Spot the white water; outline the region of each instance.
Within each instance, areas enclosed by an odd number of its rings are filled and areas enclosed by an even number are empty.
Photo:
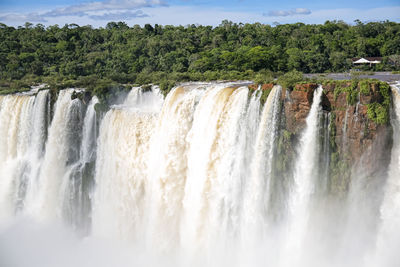
[[[294,173],[293,177],[294,181],[288,202],[289,213],[286,245],[287,253],[292,256],[288,259],[290,267],[301,260],[301,253],[302,243],[305,239],[307,232],[308,223],[310,214],[310,203],[315,192],[315,186],[318,172],[317,170],[318,148],[317,133],[318,135],[318,114],[321,108],[320,106],[322,91],[323,91],[321,86],[314,91],[313,103],[306,119],[306,126],[300,138],[297,152],[298,158],[295,164]]]
[[[62,216],[62,185],[68,177],[64,177],[67,171],[67,166],[71,164],[76,160],[78,148],[75,142],[79,142],[81,138],[79,134],[79,130],[81,126],[82,105],[79,99],[71,100],[72,90],[61,90],[55,106],[55,111],[51,126],[50,125],[48,139],[46,145],[46,152],[43,161],[38,179],[33,187],[32,199],[28,203],[27,211],[40,220],[53,220]]]
[[[22,202],[19,199],[19,187],[17,184],[23,184],[21,174],[26,166],[25,156],[28,151],[30,134],[30,129],[29,124],[31,123],[30,114],[34,104],[34,98],[30,96],[20,96],[1,96],[0,125],[0,133],[1,137],[0,142],[0,218],[9,218],[15,211],[15,206],[16,202]]]
[[[96,97],[93,97],[88,106],[83,121],[83,127],[77,129],[71,138],[77,138],[81,136],[82,141],[80,145],[79,156],[77,159],[78,153],[75,153],[75,162],[67,167],[64,177],[63,183],[61,186],[62,216],[65,222],[66,221],[76,229],[86,233],[90,231],[90,222],[91,202],[93,186],[94,166],[96,158],[97,123],[97,118],[94,106],[100,101]],[[80,122],[82,118],[80,114],[78,117]]]
[[[389,168],[389,177],[385,186],[384,199],[380,211],[381,223],[378,235],[377,248],[374,261],[375,265],[373,266],[382,266],[393,267],[398,266],[400,259],[399,251],[400,245],[400,163],[400,145],[399,141],[400,135],[400,84],[392,85],[393,104],[394,108],[393,113],[392,124],[394,129],[393,147],[391,161]]]
[[[94,199],[92,215],[93,219],[93,235],[110,238],[117,237],[128,240],[143,240],[145,203],[148,184],[148,164],[150,160],[150,138],[153,133],[159,108],[158,104],[152,105],[157,96],[151,92],[143,93],[135,87],[123,105],[125,108],[117,107],[108,111],[100,125],[95,176],[96,188],[94,194]],[[146,111],[140,111],[140,105],[145,105]],[[141,97],[134,97],[137,93]]]
[[[189,145],[187,138],[193,122],[193,116],[196,105],[204,91],[181,87],[177,87],[167,96],[157,123],[155,133],[152,137],[150,151],[150,170],[149,174],[151,178],[149,186],[149,211],[147,239],[148,245],[163,251],[171,251],[179,245],[179,237],[180,235],[178,227],[182,213],[182,203],[186,181],[187,163],[186,151]]]
[[[86,163],[93,161],[95,157],[97,134],[97,121],[95,109],[95,105],[100,101],[96,98],[98,97],[94,97],[90,102],[85,115],[83,127],[82,142],[82,147],[80,151],[80,160]]]
[[[188,164],[187,180],[185,188],[185,196],[183,202],[184,211],[181,234],[182,245],[190,250],[209,248],[223,244],[215,243],[222,240],[227,241],[233,236],[237,234],[239,205],[238,200],[242,181],[239,169],[234,168],[240,166],[234,163],[241,160],[241,148],[239,123],[241,118],[245,115],[245,110],[248,92],[247,88],[243,87],[237,89],[220,86],[216,86],[208,89],[202,98],[195,112],[193,126],[189,135]]]
[[[244,224],[243,229],[246,231],[242,234],[244,239],[257,244],[262,240],[268,239],[268,221],[271,192],[272,168],[275,147],[277,142],[278,126],[278,118],[280,105],[281,87],[275,86],[271,91],[269,97],[264,105],[253,150],[254,158],[251,163],[250,175],[248,179],[245,193],[243,215]]]
[[[320,148],[319,138],[322,88],[315,89],[313,101],[303,130],[299,135],[292,171],[289,176],[282,176],[275,168],[282,113],[281,87],[275,85],[264,105],[260,104],[261,88],[252,93],[245,84],[225,83],[189,83],[173,89],[164,100],[156,86],[149,91],[133,88],[122,104],[113,106],[101,119],[95,110],[96,98],[86,105],[78,99],[71,100],[73,89],[60,91],[50,125],[49,91],[40,91],[35,95],[20,95],[0,96],[0,228],[0,254],[7,254],[0,263],[17,262],[16,266],[137,266],[366,266],[364,255],[370,255],[373,266],[396,266],[396,249],[399,245],[398,183],[400,159],[396,137],[384,200],[382,205],[380,231],[369,233],[377,238],[376,251],[372,253],[361,248],[353,255],[339,256],[340,245],[332,245],[339,239],[349,243],[353,237],[351,231],[342,233],[336,229],[319,227],[315,213],[321,214],[323,221],[337,220],[346,213],[339,211],[314,210],[328,205],[318,205],[320,200],[329,203],[330,197],[317,192],[318,184],[326,184],[329,178],[320,168],[319,159],[329,156],[329,150]],[[395,138],[398,134],[398,91],[394,91],[395,110],[397,114],[392,120]],[[28,216],[9,224],[4,224],[16,214]],[[13,242],[26,243],[19,252]],[[59,255],[59,259],[50,257],[46,261],[46,254]],[[328,159],[324,159],[322,169],[327,169]],[[278,186],[284,194],[276,198]],[[325,147],[330,136],[324,133]],[[72,231],[85,239],[72,237]],[[43,249],[35,246],[43,243]]]

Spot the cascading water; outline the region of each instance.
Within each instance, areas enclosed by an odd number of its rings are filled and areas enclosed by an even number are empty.
[[[31,118],[29,127],[32,132],[29,143],[28,149],[25,153],[25,157],[22,171],[20,175],[20,180],[18,184],[18,196],[17,209],[22,210],[24,206],[25,197],[29,197],[31,196],[26,194],[30,192],[32,184],[38,176],[41,163],[44,153],[45,142],[47,133],[47,129],[49,122],[47,119],[46,115],[48,111],[49,95],[49,90],[43,90],[39,91],[34,101],[34,104],[30,114]]]
[[[202,248],[214,245],[220,236],[237,235],[239,205],[238,201],[240,185],[242,181],[238,170],[234,168],[236,160],[240,160],[241,154],[239,149],[242,145],[238,140],[240,131],[238,127],[240,118],[244,116],[248,92],[246,88],[226,88],[222,86],[216,86],[207,90],[195,111],[193,125],[189,137],[187,182],[185,188],[185,196],[183,202],[184,212],[182,225],[181,238],[183,246],[191,249]]]
[[[400,165],[398,144],[400,95],[398,88],[393,87],[394,114],[392,120],[394,139],[391,162],[380,214],[368,213],[368,217],[357,209],[362,205],[352,199],[352,193],[364,188],[355,186],[339,201],[331,190],[331,148],[334,114],[324,107],[322,86],[315,90],[311,104],[307,104],[305,128],[299,132],[290,132],[284,127],[289,98],[313,92],[289,91],[276,86],[268,91],[251,89],[246,82],[239,83],[186,83],[175,88],[164,98],[157,87],[147,88],[134,87],[121,104],[111,106],[105,114],[96,113],[96,105],[100,102],[95,96],[89,102],[76,96],[81,91],[73,89],[61,90],[53,108],[49,90],[32,91],[28,94],[0,96],[0,255],[12,255],[2,251],[2,223],[16,215],[28,216],[43,225],[61,222],[85,238],[74,243],[78,248],[68,255],[82,254],[82,266],[92,266],[86,257],[98,248],[92,244],[103,240],[115,247],[117,258],[125,252],[137,260],[120,264],[113,262],[107,265],[194,266],[369,266],[365,257],[370,258],[371,266],[396,266],[396,248],[400,247],[399,217],[399,189]],[[293,141],[294,160],[280,164],[282,147]],[[372,217],[378,222],[378,231],[362,226],[363,221]],[[351,245],[368,241],[368,245],[352,250]],[[365,179],[354,171],[352,181]],[[357,103],[357,114],[363,112],[363,103]],[[369,237],[365,238],[363,231],[356,232],[357,228],[368,230]],[[368,192],[377,192],[382,189],[370,188]],[[371,252],[376,237],[376,251]],[[333,209],[338,202],[345,206]],[[359,218],[352,220],[348,213]],[[351,127],[345,123],[344,131]],[[344,143],[354,142],[350,138]],[[260,102],[267,95],[265,103]]]
[[[344,152],[347,152],[348,140],[347,133],[348,121],[349,111],[349,107],[346,107],[345,116],[343,124],[342,131],[343,135],[342,136],[342,141],[344,149]]]
[[[155,132],[151,142],[150,153],[150,170],[149,174],[152,178],[150,179],[149,188],[150,192],[148,228],[148,242],[150,246],[157,247],[162,250],[170,250],[176,247],[179,243],[179,226],[182,210],[182,202],[184,194],[184,188],[186,180],[187,160],[185,156],[188,145],[187,137],[193,122],[193,116],[196,105],[203,92],[202,90],[196,90],[192,88],[177,87],[167,96],[157,123]]]
[[[149,184],[148,176],[150,156],[149,152],[151,135],[153,134],[161,100],[157,92],[143,92],[135,88],[122,106],[115,107],[107,112],[100,126],[95,176],[96,189],[95,189],[92,215],[93,221],[93,235],[109,237],[119,237],[129,240],[143,240],[145,202]],[[141,105],[146,107],[145,112],[140,109]],[[140,97],[131,96],[139,93]]]
[[[389,168],[389,176],[385,187],[384,198],[380,211],[381,223],[378,234],[377,247],[373,266],[383,266],[394,267],[398,265],[400,261],[398,250],[400,246],[400,186],[400,144],[399,140],[400,134],[400,83],[392,86],[393,103],[394,109],[392,123],[394,130],[393,147],[391,161]]]
[[[263,109],[254,148],[254,158],[251,164],[250,176],[247,182],[244,201],[243,220],[245,220],[244,229],[247,230],[244,234],[244,239],[255,239],[259,242],[267,237],[266,231],[266,227],[268,223],[269,209],[269,205],[271,194],[271,186],[273,161],[278,129],[278,117],[280,105],[281,87],[275,86],[271,91]]]
[[[301,246],[306,236],[309,217],[311,199],[315,189],[315,185],[317,177],[318,141],[318,115],[320,108],[321,97],[323,91],[321,85],[314,92],[313,102],[309,113],[306,119],[306,127],[300,138],[298,149],[298,158],[295,164],[292,189],[288,202],[289,213],[288,224],[287,239],[286,244],[288,251],[291,256],[289,260],[291,266],[300,260]]]
[[[85,233],[89,232],[90,225],[91,197],[94,180],[94,170],[97,134],[97,119],[95,110],[95,106],[99,101],[97,97],[93,97],[88,106],[86,112],[83,122],[82,134],[75,132],[75,135],[82,135],[82,141],[79,153],[79,157],[75,162],[68,167],[65,175],[61,190],[62,198],[63,216],[65,221],[67,221],[77,229]]]
[[[22,199],[25,192],[24,188],[26,183],[23,174],[23,170],[27,167],[25,157],[25,155],[28,151],[30,132],[30,122],[31,124],[30,114],[34,104],[34,100],[33,96],[20,95],[16,96],[2,96],[0,100],[1,101],[0,122],[0,134],[1,134],[0,149],[0,217],[7,218],[14,214],[16,207],[21,205]]]
[[[18,95],[14,96],[10,95],[1,97],[0,124],[0,130],[2,134],[1,147],[0,154],[2,158],[1,162],[5,165],[1,169],[1,190],[5,190],[0,195],[1,203],[3,203],[2,208],[9,210],[7,212],[3,210],[2,215],[8,214],[8,216],[12,214],[23,210],[26,202],[29,202],[29,194],[33,181],[37,178],[44,150],[44,145],[46,138],[48,122],[46,114],[48,110],[49,94],[48,90],[43,90],[38,92],[36,97],[32,95]]]
[[[60,196],[63,195],[62,188],[62,184],[70,177],[65,177],[68,166],[74,163],[79,157],[79,149],[81,137],[80,133],[82,120],[82,105],[80,99],[71,100],[72,90],[61,90],[55,106],[55,113],[49,130],[49,134],[46,146],[46,150],[38,179],[34,186],[34,191],[31,195],[33,199],[28,204],[28,212],[40,219],[53,219],[62,216],[62,205],[63,201]]]

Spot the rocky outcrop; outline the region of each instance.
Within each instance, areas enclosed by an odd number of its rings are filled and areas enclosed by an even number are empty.
[[[313,91],[319,86],[316,84],[298,84],[293,91],[285,90],[284,95],[284,109],[286,121],[286,130],[292,133],[296,133],[305,126],[305,119],[311,107],[312,102],[313,98]]]
[[[322,85],[324,92],[322,98],[322,109],[327,112],[334,118],[332,126],[336,128],[335,139],[336,143],[340,148],[341,152],[350,154],[351,159],[359,158],[363,153],[365,148],[369,147],[376,138],[377,134],[389,129],[388,124],[379,124],[368,118],[368,104],[378,102],[382,102],[383,98],[379,92],[377,84],[371,84],[371,95],[365,95],[360,93],[357,87],[358,95],[356,103],[348,103],[348,96],[349,92],[335,92],[336,86],[333,82],[332,84]],[[283,107],[285,113],[286,123],[285,127],[287,131],[296,134],[305,127],[305,121],[312,103],[314,90],[319,86],[313,83],[297,84],[292,91],[286,90]],[[349,87],[352,82],[348,82],[345,86]]]
[[[361,88],[360,83],[352,81],[339,81],[323,84],[323,94],[321,102],[324,117],[328,123],[321,123],[321,136],[321,143],[330,143],[328,148],[329,154],[329,172],[335,184],[331,186],[345,191],[348,187],[353,166],[362,166],[365,176],[372,176],[386,169],[390,160],[390,151],[392,143],[391,125],[388,121],[384,123],[371,119],[368,111],[374,103],[382,104],[385,98],[379,87],[379,82],[368,82],[367,87]],[[282,94],[282,112],[284,116],[281,126],[282,134],[287,138],[282,138],[280,146],[285,148],[278,152],[285,155],[280,157],[281,161],[285,158],[290,160],[294,157],[293,153],[301,133],[305,126],[305,121],[312,104],[314,90],[320,85],[313,83],[296,84],[292,90],[284,90]],[[292,144],[283,144],[288,142]]]
[[[272,83],[268,83],[266,84],[261,84],[261,88],[259,89],[264,90],[271,90],[273,88],[274,84]],[[259,85],[257,84],[252,84],[248,86],[250,87],[249,88],[253,90],[257,90]]]

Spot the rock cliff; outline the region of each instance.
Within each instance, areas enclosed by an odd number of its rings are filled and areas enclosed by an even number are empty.
[[[328,172],[332,182],[329,189],[332,192],[343,192],[348,189],[351,173],[361,169],[365,177],[373,177],[381,175],[387,168],[390,160],[390,154],[392,142],[392,130],[389,119],[389,113],[390,95],[388,98],[389,87],[387,83],[371,80],[373,81],[333,81],[322,84],[323,88],[320,137],[320,142],[321,156],[320,172]],[[293,89],[282,89],[282,102],[281,131],[278,148],[277,171],[290,173],[289,167],[296,156],[295,148],[301,133],[305,126],[305,120],[310,110],[313,99],[313,94],[318,85],[314,83],[295,84]],[[264,84],[261,88],[267,91],[271,90],[272,84]]]

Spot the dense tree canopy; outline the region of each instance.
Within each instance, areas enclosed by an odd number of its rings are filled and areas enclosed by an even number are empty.
[[[170,26],[150,25],[129,27],[123,22],[109,22],[105,28],[95,28],[71,24],[61,27],[57,25],[46,27],[40,24],[26,23],[24,27],[13,28],[0,23],[0,79],[17,80],[27,76],[44,77],[63,77],[67,79],[93,79],[99,77],[118,82],[146,82],[146,74],[158,72],[163,77],[169,73],[184,73],[192,78],[195,73],[215,72],[234,73],[257,72],[261,71],[284,72],[295,70],[307,73],[333,72],[346,70],[351,66],[349,59],[353,57],[366,56],[383,56],[386,60],[400,53],[400,24],[390,21],[363,23],[357,20],[354,27],[340,21],[329,21],[321,25],[309,25],[301,23],[272,26],[258,23],[250,24],[233,23],[229,21],[223,21],[218,27],[193,25],[183,26]],[[381,64],[379,68],[396,68],[396,66]]]

